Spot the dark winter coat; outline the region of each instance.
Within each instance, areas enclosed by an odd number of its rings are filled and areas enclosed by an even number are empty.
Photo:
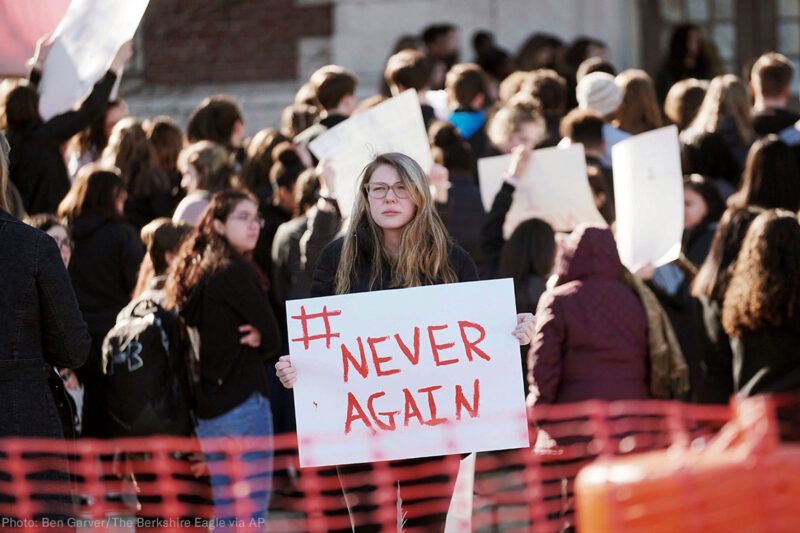
[[[635,293],[622,283],[623,271],[611,230],[607,227],[581,226],[570,236],[557,267],[558,285],[542,295],[537,310],[536,332],[529,353],[529,373],[530,391],[536,404],[567,403],[591,399],[614,400],[648,398],[647,366],[648,356],[647,319],[644,308]]]
[[[143,246],[134,228],[123,221],[113,221],[97,215],[87,215],[77,218],[72,224],[72,238],[75,243],[69,270],[81,310],[86,321],[91,335],[100,339],[114,326],[118,312],[130,301],[131,294],[135,286],[139,267],[144,254]]]
[[[256,267],[253,263],[237,256],[225,261],[214,273],[206,275],[191,292],[188,300],[179,312],[188,325],[197,328],[200,338],[199,365],[201,374],[197,402],[196,413],[199,418],[214,418],[230,411],[245,401],[256,391],[269,398],[266,372],[264,362],[276,356],[281,344],[280,332],[266,293],[261,285]],[[253,325],[261,334],[261,345],[257,348],[242,344],[240,340],[243,335],[237,328],[245,324]]]
[[[778,134],[783,130],[791,126],[800,119],[800,114],[788,109],[782,108],[769,108],[753,112],[752,116],[753,122],[753,129],[760,138],[770,134]]]
[[[733,378],[733,357],[729,338],[722,327],[721,322],[721,302],[705,295],[700,295],[698,299],[700,310],[701,325],[698,329],[700,333],[700,360],[701,376],[693,393],[693,397],[698,403],[727,404],[734,391]]]
[[[52,366],[75,368],[83,364],[87,358],[91,341],[57,245],[49,235],[24,224],[0,209],[0,325],[0,403],[3,407],[0,417],[0,436],[63,437],[62,426],[47,378],[53,373]]]
[[[800,390],[800,318],[800,314],[796,313],[793,316],[786,318],[781,326],[764,328],[758,331],[744,332],[737,337],[731,337],[731,348],[733,355],[733,373],[735,390],[740,394],[747,396],[765,393],[777,393]]]
[[[487,268],[481,248],[481,233],[487,217],[482,204],[479,188],[475,184],[474,176],[466,174],[455,174],[450,176],[451,185],[448,195],[448,200],[445,210],[447,215],[443,218],[448,231],[455,241],[466,250],[477,264],[481,273],[485,273]]]
[[[10,149],[9,173],[11,180],[16,186],[23,200],[24,207],[29,214],[56,212],[58,205],[70,188],[70,182],[60,147],[74,135],[90,125],[106,108],[110,93],[116,80],[116,75],[109,71],[102,79],[95,84],[91,92],[77,110],[71,110],[55,116],[45,122],[29,123],[21,129],[7,132]],[[34,83],[38,81],[38,75],[32,74],[31,79]]]

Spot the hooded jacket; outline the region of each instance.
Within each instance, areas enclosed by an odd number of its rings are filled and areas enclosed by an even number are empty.
[[[101,341],[104,336],[115,324],[117,313],[129,303],[131,293],[135,286],[139,267],[144,254],[144,249],[134,228],[125,222],[110,220],[98,215],[84,215],[76,219],[72,224],[72,238],[75,244],[69,267],[69,271],[83,316],[89,327],[90,334]]]
[[[620,261],[610,228],[584,225],[575,230],[569,238],[557,265],[558,285],[542,295],[537,310],[536,332],[528,356],[530,395],[534,403],[543,404],[577,402],[591,399],[612,400],[648,398],[647,370],[648,356],[647,318],[644,307],[634,292],[623,283],[623,267]]]

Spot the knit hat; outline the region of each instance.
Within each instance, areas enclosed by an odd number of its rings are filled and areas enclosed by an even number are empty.
[[[594,72],[583,77],[576,87],[576,96],[580,109],[594,111],[603,116],[613,113],[618,109],[622,101],[623,96],[620,90],[616,85],[614,76],[604,72]]]

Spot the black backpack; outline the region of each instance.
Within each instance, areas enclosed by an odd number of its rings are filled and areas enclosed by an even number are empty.
[[[108,430],[115,437],[157,435],[155,434],[190,435],[195,427],[190,405],[191,393],[187,362],[188,346],[179,317],[163,308],[153,299],[145,296],[134,300],[118,314],[116,324],[105,337],[102,348]]]

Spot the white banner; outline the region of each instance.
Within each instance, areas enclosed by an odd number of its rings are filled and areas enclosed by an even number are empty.
[[[303,467],[348,464],[501,449],[527,447],[529,443],[519,345],[512,333],[517,325],[512,280],[504,279],[295,300],[286,302],[290,354],[298,375],[294,390],[300,463]]]
[[[514,193],[512,205],[506,217],[503,233],[507,239],[519,223],[530,218],[540,218],[549,223],[556,232],[570,232],[580,223],[606,224],[596,207],[588,181],[583,146],[578,144],[566,148],[545,148],[534,151]],[[489,211],[496,195],[500,190],[511,160],[511,154],[478,159],[479,183],[484,210]]]
[[[631,270],[648,261],[657,267],[677,259],[680,253],[683,228],[683,180],[677,127],[673,125],[640,134],[618,143],[612,148],[616,218],[616,240],[621,262]]]
[[[343,216],[349,215],[354,201],[359,176],[364,167],[378,154],[390,152],[400,152],[414,159],[427,174],[432,164],[429,144],[418,98],[415,90],[410,89],[386,101],[335,126],[315,139],[309,144],[309,148],[317,158],[330,160],[336,176],[336,186],[337,200]]]
[[[107,71],[117,51],[122,44],[133,37],[148,4],[148,0],[111,1],[107,0],[73,0],[54,33],[55,41],[46,60],[40,85],[40,113],[45,120],[70,109],[90,93],[92,87]]]

